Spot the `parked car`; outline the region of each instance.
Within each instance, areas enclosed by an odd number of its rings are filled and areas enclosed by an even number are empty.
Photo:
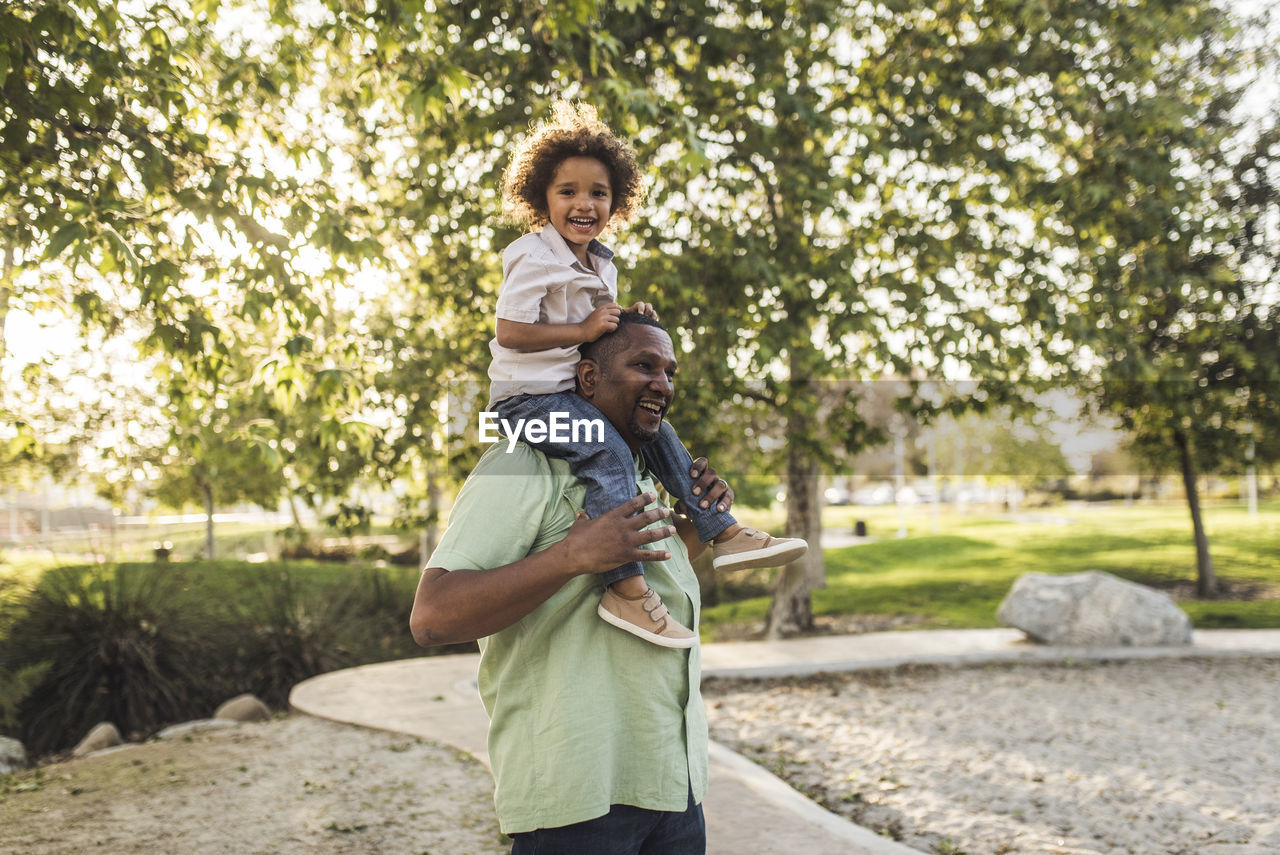
[[[847,489],[836,487],[829,487],[824,492],[824,500],[825,504],[835,506],[843,506],[851,504],[853,500],[852,495]]]

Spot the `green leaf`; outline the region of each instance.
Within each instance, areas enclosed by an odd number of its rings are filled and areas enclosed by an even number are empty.
[[[45,259],[53,259],[58,257],[73,243],[84,238],[87,233],[83,225],[77,222],[72,222],[62,226],[54,233],[46,249]]]

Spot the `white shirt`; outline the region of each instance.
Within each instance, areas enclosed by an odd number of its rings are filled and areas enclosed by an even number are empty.
[[[495,311],[496,318],[525,323],[568,324],[582,322],[598,306],[617,302],[617,270],[612,261],[614,253],[598,241],[592,239],[587,249],[595,270],[579,261],[563,237],[549,223],[540,232],[525,235],[508,246],[503,253],[504,276]],[[578,345],[528,352],[522,352],[501,346],[495,338],[490,343],[490,404],[521,394],[546,394],[574,389],[576,365],[579,360]]]

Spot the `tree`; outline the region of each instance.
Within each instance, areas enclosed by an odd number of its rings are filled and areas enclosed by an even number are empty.
[[[231,315],[306,335],[320,319],[326,289],[344,278],[373,245],[348,229],[361,221],[328,176],[333,170],[323,126],[301,120],[299,96],[313,73],[309,46],[293,39],[300,29],[287,20],[274,33],[267,26],[241,33],[218,22],[219,0],[198,0],[191,6],[160,1],[122,6],[73,0],[18,0],[0,10],[0,248],[4,259],[0,288],[0,361],[5,355],[2,324],[10,308],[47,309],[78,317],[87,332],[115,333],[134,324],[143,325],[142,354],[184,362],[184,370],[212,378],[242,343],[225,324]],[[8,419],[24,420],[7,401],[0,402]]]
[[[1079,150],[1078,169],[1089,192],[1084,198],[1063,196],[1059,215],[1080,239],[1074,271],[1083,284],[1073,322],[1085,358],[1083,383],[1099,409],[1114,414],[1133,437],[1133,449],[1155,465],[1171,463],[1181,473],[1192,524],[1199,596],[1213,596],[1218,587],[1199,500],[1198,475],[1231,460],[1244,460],[1247,435],[1259,427],[1275,431],[1280,372],[1276,368],[1277,341],[1274,250],[1264,234],[1274,229],[1277,140],[1275,123],[1249,132],[1235,110],[1243,89],[1233,79],[1256,72],[1259,55],[1243,52],[1221,12],[1211,8],[1195,19],[1187,11],[1148,24],[1175,38],[1168,47],[1125,64],[1126,75],[1112,80],[1113,99],[1086,106],[1075,116],[1086,144]]]
[[[739,380],[708,388],[722,399],[758,400],[785,418],[788,530],[817,542],[821,533],[815,482],[827,448],[861,427],[854,413],[842,423],[816,419],[814,385],[834,378],[963,374],[982,381],[974,403],[1006,399],[1014,389],[1048,383],[1071,349],[1056,311],[1068,294],[1059,256],[1071,238],[1058,227],[1059,196],[1084,193],[1083,181],[1067,169],[1078,145],[1078,127],[1070,118],[1077,105],[1109,98],[1109,83],[1089,71],[1120,41],[1151,51],[1180,35],[1141,27],[1131,36],[1132,14],[1107,5],[998,3],[990,4],[798,4],[775,2],[727,13],[684,5],[669,30],[634,52],[665,69],[658,82],[668,134],[656,148],[667,217],[652,220],[640,237],[657,255],[638,268],[659,289],[658,304],[675,305],[696,353],[715,355],[721,366],[693,359],[698,375],[768,378],[766,395],[755,394]],[[768,628],[775,635],[806,628],[811,621],[809,592],[822,582],[821,553],[814,549],[804,563],[783,569]]]

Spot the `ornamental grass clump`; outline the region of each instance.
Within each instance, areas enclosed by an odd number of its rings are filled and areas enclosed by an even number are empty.
[[[24,696],[16,705],[19,736],[34,756],[69,748],[97,722],[110,721],[129,737],[147,736],[165,723],[203,716],[228,689],[219,675],[220,644],[207,605],[185,585],[182,574],[170,566],[124,565],[108,567],[80,565],[51,569],[24,595],[7,607],[10,612],[0,650],[0,672],[27,676]]]

